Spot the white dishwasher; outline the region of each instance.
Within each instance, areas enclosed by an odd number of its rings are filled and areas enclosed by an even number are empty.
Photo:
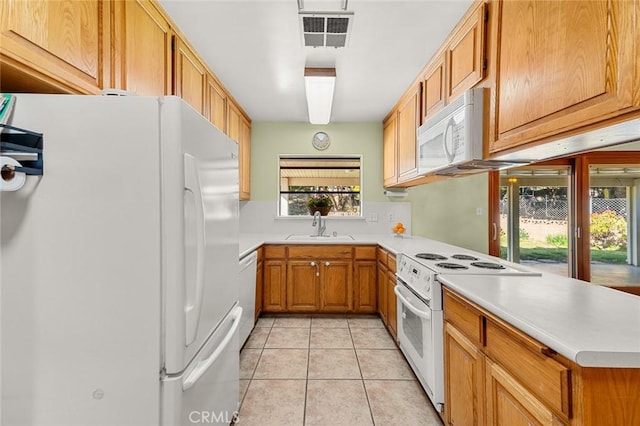
[[[240,349],[244,345],[254,326],[256,287],[256,282],[257,252],[254,251],[240,259],[239,286],[239,303],[243,310],[239,330]]]

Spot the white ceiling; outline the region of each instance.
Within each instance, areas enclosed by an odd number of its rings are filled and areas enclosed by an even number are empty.
[[[297,0],[160,0],[161,4],[208,65],[254,121],[307,121],[307,110],[304,89],[303,73],[305,67],[335,67],[337,75],[331,122],[362,121],[381,121],[399,99],[469,7],[472,0],[348,0],[347,11],[354,12],[353,24],[348,44],[346,48],[303,48]],[[342,0],[307,0],[303,2],[305,12],[341,10]]]

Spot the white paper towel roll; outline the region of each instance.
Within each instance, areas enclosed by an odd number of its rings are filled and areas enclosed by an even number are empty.
[[[10,157],[0,156],[0,168],[1,172],[0,187],[0,191],[17,191],[25,184],[26,178],[26,174],[22,172],[7,172],[6,168],[7,166],[11,168],[16,167],[21,167],[21,163]]]

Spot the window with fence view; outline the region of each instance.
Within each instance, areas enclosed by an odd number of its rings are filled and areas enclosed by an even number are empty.
[[[318,209],[323,215],[334,216],[361,216],[361,159],[357,157],[286,157],[282,156],[279,160],[279,216],[310,216]]]

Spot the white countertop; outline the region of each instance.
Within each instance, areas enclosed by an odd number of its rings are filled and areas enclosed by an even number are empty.
[[[456,292],[551,348],[567,358],[584,367],[621,367],[640,368],[640,297],[604,287],[552,274],[544,274],[540,277],[511,277],[450,275],[439,275],[439,281]]]
[[[463,296],[581,366],[590,367],[619,367],[640,368],[640,297],[604,287],[549,273],[544,273],[539,277],[530,277],[466,275],[440,275],[440,281]],[[424,251],[460,251],[459,247],[420,237],[409,237],[398,238],[391,235],[354,235],[354,241],[334,240],[321,240],[327,244],[377,244],[394,254]],[[240,236],[240,258],[264,244],[318,244],[315,242],[286,240],[286,235],[245,234]],[[487,257],[485,253],[475,253]]]
[[[410,253],[433,250],[450,251],[460,250],[460,248],[455,246],[421,237],[406,236],[400,237],[396,237],[392,235],[373,234],[369,235],[353,235],[354,240],[333,239],[330,237],[317,241],[286,240],[286,235],[264,234],[241,234],[240,238],[239,251],[240,259],[250,253],[263,244],[342,244],[351,245],[355,244],[362,245],[370,244],[375,245],[379,245],[394,254],[405,252]]]

